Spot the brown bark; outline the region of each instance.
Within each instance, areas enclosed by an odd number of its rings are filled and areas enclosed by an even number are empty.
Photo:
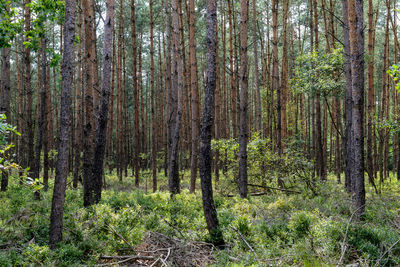
[[[179,161],[179,153],[178,149],[180,133],[182,112],[182,97],[183,73],[182,50],[180,38],[179,23],[179,0],[172,0],[172,37],[173,47],[172,70],[171,104],[170,117],[170,123],[171,123],[169,139],[170,146],[169,163],[169,188],[172,195],[180,193]]]
[[[349,0],[348,11],[349,9],[349,30],[351,59],[352,79],[352,100],[353,104],[352,109],[352,125],[354,138],[352,146],[353,146],[354,159],[352,168],[353,168],[352,178],[354,182],[355,204],[357,209],[356,214],[359,219],[364,213],[365,207],[364,164],[364,142],[363,119],[364,80],[364,61],[363,54],[364,50],[363,15],[363,0]]]
[[[191,143],[191,148],[192,152],[191,157],[191,180],[190,191],[191,193],[195,192],[197,173],[199,146],[198,148],[199,138],[200,118],[199,113],[200,111],[198,83],[197,70],[196,42],[195,33],[195,5],[194,0],[189,0],[189,37],[190,59],[191,100],[191,126],[192,130]]]
[[[150,98],[151,103],[152,131],[151,129],[152,137],[152,164],[153,186],[153,192],[157,192],[157,168],[156,133],[156,123],[155,104],[155,100],[154,75],[154,36],[153,5],[153,0],[150,0],[149,7],[150,5],[150,59],[151,63],[150,66],[151,76],[150,80],[151,100]]]
[[[239,148],[239,178],[238,182],[239,186],[239,193],[242,198],[247,198],[247,179],[248,181],[247,172],[247,150],[248,128],[247,124],[248,102],[248,57],[247,53],[248,43],[248,18],[249,0],[241,0],[241,22],[240,26],[241,38],[241,45],[240,49],[241,53],[240,80],[240,125]]]
[[[94,42],[95,39],[94,24],[93,0],[82,1],[84,21],[84,56],[85,60],[84,64],[85,96],[84,104],[85,108],[85,116],[83,136],[83,149],[84,153],[83,172],[84,202],[84,206],[91,206],[94,202],[94,198],[93,194],[94,182],[91,175],[93,159],[93,143],[94,135],[93,112],[93,101],[94,79],[94,66],[92,63],[94,60],[95,47]]]
[[[64,31],[65,36],[64,41],[63,57],[62,76],[61,101],[61,110],[58,149],[58,159],[56,167],[56,174],[54,187],[50,220],[50,248],[55,249],[57,244],[62,240],[63,215],[65,198],[66,182],[68,174],[68,153],[69,143],[70,123],[71,111],[70,107],[74,57],[75,25],[75,9],[76,1],[72,0],[66,0],[65,14]]]
[[[103,66],[103,71],[101,88],[100,105],[98,121],[97,120],[96,139],[94,149],[94,157],[92,175],[91,179],[94,183],[93,191],[94,203],[98,203],[101,199],[102,185],[102,179],[104,167],[104,155],[105,151],[108,117],[109,103],[110,91],[111,73],[113,37],[114,19],[114,0],[107,0],[106,5],[106,18],[104,28],[104,35],[103,58],[102,62]]]
[[[214,96],[216,85],[216,52],[217,48],[216,27],[217,22],[216,1],[211,0],[207,0],[207,18],[206,22],[207,32],[207,68],[205,90],[205,95],[200,140],[200,155],[199,166],[201,181],[203,208],[208,230],[211,236],[211,240],[215,245],[220,246],[224,245],[223,235],[220,229],[213,197],[211,164],[212,159],[211,154],[211,136],[213,123],[214,105]]]

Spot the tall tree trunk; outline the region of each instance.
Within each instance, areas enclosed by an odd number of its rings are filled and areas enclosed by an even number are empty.
[[[216,85],[216,61],[217,39],[216,30],[217,22],[216,1],[212,0],[207,0],[207,18],[206,22],[207,32],[207,66],[205,90],[205,95],[200,138],[200,155],[199,166],[201,181],[203,208],[208,229],[213,243],[220,246],[224,244],[222,233],[220,229],[213,197],[212,181],[211,177],[212,173],[211,166],[212,159],[211,152],[211,137],[213,124],[214,104],[214,96]]]
[[[374,51],[375,35],[374,37],[375,27],[373,21],[373,4],[372,0],[368,0],[368,53],[369,57],[368,64],[368,86],[367,109],[367,153],[367,172],[369,177],[369,181],[374,183],[374,160],[373,139],[375,135],[373,127],[373,122],[375,115],[375,98],[374,75]]]
[[[169,188],[171,193],[174,194],[180,193],[179,163],[179,153],[178,149],[182,114],[182,96],[183,72],[181,46],[179,26],[179,0],[172,0],[172,33],[173,49],[172,72],[171,102],[171,113],[170,117],[171,123],[169,140],[170,144],[169,173]]]
[[[279,73],[278,50],[278,29],[277,31],[278,23],[278,14],[279,0],[272,0],[272,20],[273,38],[272,42],[273,46],[273,53],[272,51],[273,57],[272,84],[272,96],[275,89],[277,93],[277,132],[276,143],[279,155],[283,154],[282,153],[282,148],[281,125],[281,91],[279,85]],[[271,138],[272,140],[272,135]]]
[[[102,61],[103,67],[103,71],[101,88],[100,105],[99,115],[97,124],[96,135],[96,139],[94,149],[94,157],[92,175],[91,179],[94,183],[94,202],[97,203],[101,200],[102,184],[102,179],[104,167],[104,158],[105,150],[108,119],[109,103],[110,91],[111,75],[112,53],[113,40],[114,18],[114,0],[107,0],[106,5],[106,18],[104,28],[104,36],[103,57]]]
[[[135,0],[131,0],[131,21],[132,43],[132,70],[133,74],[132,81],[133,86],[134,108],[134,157],[135,182],[135,186],[138,187],[140,183],[139,172],[140,174],[140,162],[139,158],[140,150],[140,128],[139,115],[140,111],[139,102],[139,97],[137,75],[137,40],[136,29],[135,6]]]
[[[349,27],[348,8],[348,0],[342,0],[342,16],[343,20],[344,44],[345,66],[346,88],[345,113],[346,133],[344,142],[345,148],[344,154],[345,164],[345,186],[348,192],[352,192],[352,171],[353,161],[352,142],[353,138],[352,123],[352,73],[350,55]]]
[[[365,206],[364,165],[364,140],[363,117],[364,84],[364,45],[363,12],[363,0],[349,0],[349,29],[352,75],[352,100],[353,104],[352,109],[352,125],[354,138],[353,141],[354,165],[352,166],[353,172],[352,178],[354,182],[355,196],[355,202],[357,210],[357,217],[359,218],[364,214]]]
[[[78,188],[78,181],[80,180],[81,164],[82,139],[83,135],[82,126],[83,128],[83,116],[84,116],[82,103],[84,96],[84,91],[82,69],[82,45],[80,41],[77,46],[78,53],[77,54],[78,61],[78,65],[76,89],[76,94],[77,102],[76,107],[75,146],[75,157],[74,155],[75,165],[73,181],[73,188]],[[81,39],[82,35],[82,12],[80,7],[78,13],[77,27],[78,29],[78,35]],[[83,1],[79,0],[78,6],[81,7]]]
[[[287,136],[287,119],[286,108],[287,96],[289,89],[289,75],[288,42],[288,36],[287,24],[289,4],[289,0],[284,0],[283,3],[283,30],[282,28],[283,34],[282,62],[281,77],[281,84],[280,88],[281,94],[281,123],[282,127],[281,132],[282,130],[281,137],[285,140]]]
[[[259,67],[258,49],[257,28],[257,15],[256,0],[253,0],[253,19],[252,23],[253,29],[252,27],[253,33],[253,38],[254,60],[254,73],[255,77],[256,93],[256,122],[257,130],[263,137],[262,132],[262,110],[261,99],[260,88]]]
[[[195,5],[194,0],[189,0],[189,36],[190,58],[190,64],[191,96],[191,110],[192,114],[191,123],[192,131],[191,144],[192,148],[191,161],[191,179],[190,192],[194,193],[195,192],[197,173],[198,158],[199,146],[199,139],[200,117],[199,115],[200,111],[198,83],[197,70],[196,42],[195,33]]]
[[[10,78],[11,74],[10,69],[10,57],[11,47],[5,47],[1,49],[2,54],[1,55],[2,59],[1,64],[2,73],[1,71],[0,104],[0,114],[4,114],[7,118],[6,121],[10,123]],[[1,191],[6,191],[8,184],[8,179],[9,173],[4,169],[1,170],[2,175],[1,182]]]
[[[71,110],[70,106],[71,100],[71,92],[73,71],[74,55],[75,27],[75,18],[76,0],[66,0],[64,30],[64,42],[63,57],[62,76],[61,99],[61,110],[58,149],[58,159],[56,167],[56,175],[55,179],[50,220],[50,248],[55,249],[58,242],[62,241],[63,214],[65,198],[66,182],[68,174],[68,159],[69,139]]]
[[[240,125],[239,148],[239,193],[242,198],[247,198],[247,179],[248,181],[247,172],[247,147],[248,131],[247,122],[248,100],[248,57],[247,53],[248,43],[248,18],[249,0],[241,0],[241,23],[240,28],[241,36],[241,45],[240,49],[241,53],[240,80]]]
[[[154,77],[154,36],[153,5],[153,0],[150,0],[150,5],[149,3],[150,9],[150,61],[151,61],[150,65],[151,73],[150,80],[151,100],[150,98],[151,104],[151,112],[152,128],[151,132],[152,136],[152,164],[153,186],[153,192],[157,192],[157,162],[156,131],[157,131],[156,126],[155,102],[155,98]]]
[[[0,94],[0,114],[4,114],[6,117],[6,122],[10,122],[11,118],[10,117],[10,79],[11,74],[10,67],[11,67],[10,63],[10,59],[11,47],[5,47],[1,49],[1,69]],[[1,180],[1,186],[0,191],[6,191],[8,186],[9,175],[6,169],[2,169],[1,172],[2,175]],[[10,7],[8,4],[6,8],[7,14],[10,10]]]
[[[27,98],[26,109],[26,128],[25,135],[23,139],[27,141],[27,160],[24,167],[30,167],[31,173],[34,169],[34,127],[32,115],[33,111],[32,104],[33,106],[33,92],[31,82],[31,68],[30,47],[25,46],[23,53],[24,69],[24,90]],[[31,17],[30,6],[31,0],[25,0],[24,5],[24,31],[28,33],[31,29]],[[29,42],[30,40],[27,36],[25,41]]]
[[[83,139],[84,147],[83,145],[84,154],[83,171],[84,205],[86,207],[92,205],[94,202],[94,181],[92,180],[92,176],[93,150],[94,129],[93,116],[93,101],[94,79],[94,64],[93,66],[95,49],[94,40],[94,23],[93,0],[83,1],[82,7],[84,12],[84,55],[85,60],[84,64],[85,78],[85,118],[83,135]]]

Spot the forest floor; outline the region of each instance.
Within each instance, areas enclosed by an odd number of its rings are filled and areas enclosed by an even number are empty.
[[[142,175],[142,183],[148,183],[148,194],[145,187],[139,190],[134,189],[132,177],[125,178],[121,183],[115,175],[107,175],[107,186],[100,203],[90,208],[83,208],[81,188],[74,190],[69,187],[67,191],[64,221],[63,241],[57,250],[51,251],[48,246],[49,216],[51,205],[51,190],[42,193],[41,201],[34,201],[32,188],[18,184],[17,179],[12,180],[8,192],[0,192],[0,266],[74,266],[78,265],[99,266],[123,265],[142,266],[331,266],[359,263],[365,266],[400,265],[400,186],[396,179],[388,180],[380,195],[375,194],[371,188],[367,188],[367,203],[365,217],[362,222],[355,222],[353,205],[349,196],[331,177],[326,183],[316,185],[316,195],[309,192],[296,193],[273,191],[244,200],[237,197],[228,197],[222,181],[216,186],[215,199],[219,220],[226,244],[223,250],[217,249],[208,243],[208,236],[204,219],[200,191],[191,195],[186,188],[172,201],[167,191],[151,193],[150,172]],[[166,188],[167,178],[159,174],[160,188]],[[183,188],[187,187],[190,173],[184,173]]]

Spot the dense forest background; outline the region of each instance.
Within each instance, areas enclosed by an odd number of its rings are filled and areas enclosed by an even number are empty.
[[[380,266],[400,264],[400,234],[399,199],[400,157],[399,88],[400,68],[397,64],[400,48],[397,32],[398,12],[396,0],[280,0],[148,0],[14,0],[0,0],[0,39],[1,61],[0,94],[0,146],[1,200],[4,204],[0,209],[0,265],[9,266],[27,265],[134,264],[147,266],[250,265],[332,265],[355,264]]]

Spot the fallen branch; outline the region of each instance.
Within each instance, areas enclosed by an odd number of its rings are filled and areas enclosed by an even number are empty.
[[[259,260],[256,253],[249,243],[246,240],[242,234],[239,230],[232,226],[230,226],[230,228],[237,232],[240,237],[246,245],[254,255],[254,257],[255,257],[258,262]]]
[[[105,255],[100,257],[102,259],[120,260],[121,261],[102,264],[94,265],[99,267],[101,266],[118,265],[128,262],[132,260],[152,260],[155,258],[151,256],[134,255],[126,256],[107,256]]]
[[[382,260],[384,256],[392,250],[394,246],[396,246],[400,241],[400,239],[398,240],[387,250],[385,252],[377,261],[375,265],[375,266],[379,266],[380,261]]]
[[[260,196],[268,194],[265,192],[257,192],[255,193],[250,193],[247,195],[254,196]],[[229,195],[224,196],[226,197],[234,197],[237,195],[231,194]]]
[[[281,188],[270,187],[268,186],[259,185],[251,184],[246,184],[249,186],[257,187],[262,188],[276,190],[292,193],[302,194],[301,193],[301,192],[293,190]]]
[[[353,217],[357,212],[359,209],[365,206],[365,204],[359,207],[354,211],[349,219],[348,223],[347,224],[345,235],[341,246],[342,248],[342,252],[341,256],[339,260],[338,266],[342,265],[342,264],[346,250],[347,250],[347,248],[346,244],[345,244],[348,232],[349,226],[351,222]]]

